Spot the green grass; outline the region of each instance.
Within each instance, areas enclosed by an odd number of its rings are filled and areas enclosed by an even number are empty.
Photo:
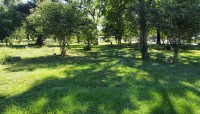
[[[0,59],[3,59],[5,55],[18,55],[22,57],[23,61],[16,63],[13,62],[4,64],[0,64],[0,113],[10,114],[31,113],[93,113],[91,114],[102,113],[108,114],[113,113],[137,113],[141,114],[152,113],[166,113],[173,114],[177,113],[182,114],[200,114],[200,50],[192,50],[181,53],[179,58],[180,64],[178,65],[173,65],[165,62],[165,57],[171,56],[172,52],[152,49],[150,51],[151,59],[147,61],[140,61],[140,53],[128,47],[120,48],[113,46],[97,46],[91,51],[87,52],[83,51],[81,46],[73,45],[71,49],[67,51],[67,56],[63,58],[58,56],[53,56],[53,50],[59,55],[59,48],[54,46],[50,47],[36,48],[8,48],[0,47]]]

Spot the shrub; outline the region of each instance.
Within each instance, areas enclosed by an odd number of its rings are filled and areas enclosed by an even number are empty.
[[[6,54],[4,58],[2,58],[1,63],[2,64],[6,64],[12,62],[17,62],[22,61],[22,58],[19,56],[14,56],[14,57],[7,55]]]

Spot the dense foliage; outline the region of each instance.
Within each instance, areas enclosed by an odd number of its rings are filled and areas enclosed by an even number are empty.
[[[21,25],[22,17],[22,15],[16,11],[11,9],[7,9],[3,7],[0,7],[0,40],[2,40],[6,39],[6,44],[7,42],[7,37],[8,37],[13,33],[15,29]]]

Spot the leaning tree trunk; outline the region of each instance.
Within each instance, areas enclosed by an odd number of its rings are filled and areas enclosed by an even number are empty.
[[[161,43],[161,42],[160,29],[157,29],[157,43],[156,44],[160,45]]]

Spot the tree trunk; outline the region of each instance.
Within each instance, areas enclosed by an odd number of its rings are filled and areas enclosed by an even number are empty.
[[[173,60],[173,64],[177,64],[178,62],[178,48],[174,48]]]
[[[98,36],[95,43],[95,45],[99,45],[98,38]]]
[[[120,36],[116,36],[117,40],[118,46],[122,46],[121,39],[122,41],[122,37],[119,35]]]
[[[26,36],[28,41],[30,40],[30,37],[29,36],[31,36],[27,33],[26,35],[28,35]]]
[[[5,42],[6,40],[6,46],[8,46],[8,38],[6,38]]]
[[[118,46],[121,46],[121,41],[119,37],[118,40]]]
[[[87,44],[87,49],[90,50],[91,49],[90,42],[88,39]]]
[[[140,42],[142,57],[143,60],[148,59],[148,53],[147,38],[146,40],[147,34],[147,30],[146,26],[147,26],[146,7],[147,7],[149,6],[151,2],[149,2],[148,6],[144,0],[141,0],[140,3],[140,8],[139,12],[140,22],[139,20],[140,28]]]
[[[80,35],[78,33],[77,38],[77,42],[79,45],[80,41]]]
[[[147,35],[145,34],[147,34],[146,31],[147,33],[146,26],[146,17],[145,13],[141,13],[140,16],[141,17],[140,24],[140,44],[141,48],[142,58],[144,60],[148,58],[147,54],[148,54],[147,38],[146,40]]]
[[[66,42],[64,38],[59,44],[60,44],[61,56],[65,56],[66,54]]]
[[[44,45],[41,33],[40,36],[39,34],[36,42],[35,45],[42,46]]]
[[[160,29],[157,29],[157,43],[156,44],[160,45],[161,43],[161,42]]]
[[[129,46],[133,45],[132,44],[131,40],[129,43]]]

